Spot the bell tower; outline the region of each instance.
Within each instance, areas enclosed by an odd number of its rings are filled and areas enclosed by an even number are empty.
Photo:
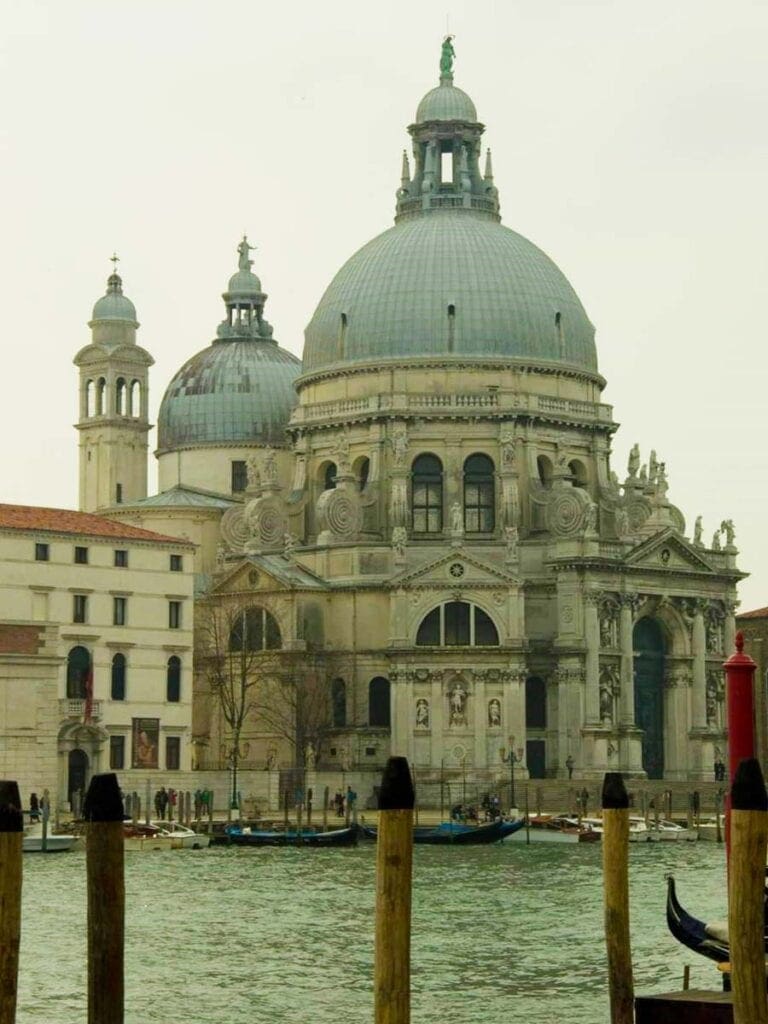
[[[123,294],[121,278],[116,271],[117,256],[113,256],[114,269],[108,280],[106,294],[96,302],[89,325],[92,335],[91,343],[78,352],[73,361],[79,370],[79,418],[75,428],[79,431],[79,508],[83,511],[96,511],[143,498],[147,496],[148,422],[148,371],[154,360],[148,352],[135,343],[138,326],[134,304]]]

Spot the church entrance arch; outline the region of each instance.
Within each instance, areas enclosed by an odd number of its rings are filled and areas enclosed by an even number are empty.
[[[68,755],[68,784],[67,789],[70,806],[72,806],[73,798],[73,794],[78,793],[84,794],[86,789],[89,760],[88,756],[84,750],[77,748],[70,751]]]
[[[664,775],[664,676],[665,642],[661,627],[657,621],[646,617],[639,620],[633,630],[635,724],[643,730],[642,747],[642,765],[649,779],[661,779]]]

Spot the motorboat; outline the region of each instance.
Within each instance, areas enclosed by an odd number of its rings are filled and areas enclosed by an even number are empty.
[[[454,821],[443,822],[434,826],[416,826],[413,830],[413,840],[415,844],[438,845],[484,845],[501,841],[522,829],[525,823],[523,817],[509,821],[500,818],[490,823],[476,826]],[[365,837],[376,840],[378,835],[378,827],[361,824],[359,828]]]
[[[650,830],[644,818],[639,816],[629,816],[629,842],[647,842],[651,840]],[[595,831],[602,835],[603,829],[603,819],[598,817],[586,817],[581,819],[582,824],[588,825]]]
[[[22,843],[23,852],[44,852],[49,853],[70,851],[78,841],[79,837],[74,835],[58,834],[48,831],[43,844],[43,827],[41,822],[33,822],[25,827]]]
[[[171,849],[207,849],[210,843],[210,835],[198,833],[178,822],[158,820],[152,820],[151,825],[158,830],[159,835],[171,839]]]
[[[536,815],[529,819],[528,828],[516,831],[506,838],[505,841],[526,842],[542,842],[568,844],[599,842],[602,835],[590,825],[569,816]]]
[[[725,835],[725,814],[719,814],[719,829],[718,826],[718,819],[714,816],[703,818],[699,821],[698,826],[694,826],[694,831],[696,831],[700,840],[716,842],[718,839],[723,843]]]
[[[658,822],[652,821],[648,823],[649,837],[650,841],[661,841],[665,842],[674,841],[696,841],[698,838],[696,831],[669,820],[665,819],[659,819]]]
[[[259,847],[268,846],[330,847],[354,846],[358,841],[358,830],[356,826],[328,831],[316,831],[310,828],[278,829],[260,829],[232,824],[226,827],[223,834],[212,836],[212,845]]]

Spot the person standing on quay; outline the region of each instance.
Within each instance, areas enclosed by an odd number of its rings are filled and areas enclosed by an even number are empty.
[[[569,754],[564,762],[568,772],[568,776],[569,780],[572,779],[574,766],[574,761],[573,756]]]
[[[36,793],[33,792],[30,797],[30,822],[38,822],[40,817],[40,807],[38,798]]]

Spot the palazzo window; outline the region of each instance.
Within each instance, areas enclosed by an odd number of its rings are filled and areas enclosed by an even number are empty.
[[[451,601],[440,605],[429,613],[422,621],[417,632],[416,644],[420,646],[499,646],[498,632],[491,618],[480,608],[467,602]]]
[[[443,528],[443,468],[440,459],[433,455],[425,454],[416,458],[412,466],[412,529],[414,534],[440,534]]]
[[[67,698],[85,700],[87,696],[87,692],[91,675],[91,658],[89,650],[82,646],[77,646],[70,649],[67,660],[67,670],[66,693]]]
[[[166,698],[167,702],[180,702],[181,662],[179,657],[174,655],[169,658],[167,664],[166,687]]]
[[[495,470],[493,461],[487,456],[482,454],[474,454],[464,462],[464,528],[466,532],[477,533],[492,533],[495,525]]]
[[[123,701],[126,697],[126,657],[121,653],[117,653],[113,656],[111,670],[111,699],[115,701]]]

